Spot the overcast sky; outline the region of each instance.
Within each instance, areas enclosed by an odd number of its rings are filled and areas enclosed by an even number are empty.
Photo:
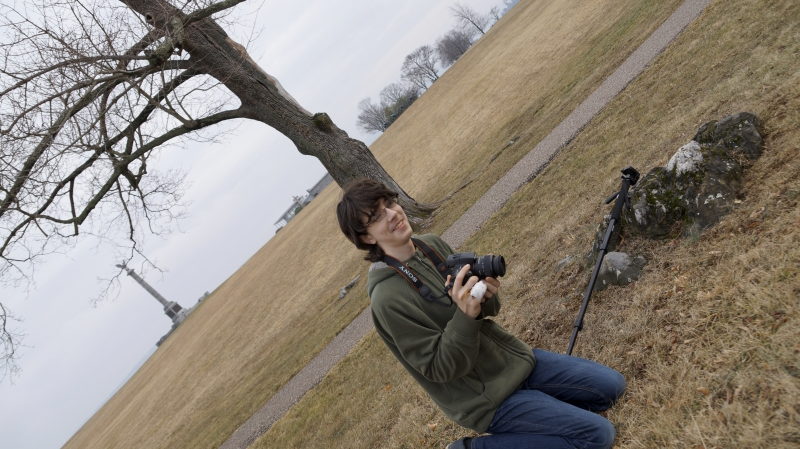
[[[94,240],[84,240],[64,254],[51,256],[37,268],[35,283],[28,292],[4,289],[0,299],[20,321],[13,324],[15,330],[25,334],[20,354],[22,371],[10,381],[0,381],[0,447],[12,449],[59,448],[156,349],[155,343],[172,325],[159,304],[129,277],[121,279],[119,296],[93,306],[91,300],[104,287],[101,280],[115,274],[113,249]],[[376,99],[383,86],[398,81],[403,57],[422,44],[432,44],[455,25],[449,9],[456,1],[408,0],[401,2],[387,0],[293,1],[286,0],[250,1],[234,9],[231,18],[240,18],[238,25],[225,27],[238,42],[245,42],[254,29],[260,37],[249,46],[251,56],[283,85],[309,112],[328,112],[336,124],[354,137],[369,143],[377,136],[366,134],[355,126],[358,102],[367,96]],[[318,160],[299,154],[289,140],[262,124],[244,122],[216,144],[199,144],[166,152],[158,161],[162,167],[178,167],[187,173],[187,200],[191,202],[187,217],[180,222],[180,229],[167,236],[150,238],[144,242],[145,254],[167,272],[145,271],[145,278],[167,298],[190,308],[205,291],[212,291],[274,235],[274,223],[289,206],[292,195],[302,195],[326,173]],[[502,0],[469,0],[462,2],[484,13]]]

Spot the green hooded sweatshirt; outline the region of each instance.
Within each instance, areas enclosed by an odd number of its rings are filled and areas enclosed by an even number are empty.
[[[374,263],[370,268],[367,285],[374,324],[378,333],[395,356],[446,415],[460,425],[481,432],[487,430],[498,407],[530,374],[535,364],[530,347],[505,331],[502,327],[486,317],[498,315],[500,305],[497,295],[483,303],[481,315],[475,320],[464,314],[443,290],[445,279],[418,248],[415,255],[405,262],[433,292],[442,297],[438,303],[426,300],[404,279],[392,269],[382,262]],[[436,235],[429,234],[415,237],[425,242],[445,258],[454,251]]]

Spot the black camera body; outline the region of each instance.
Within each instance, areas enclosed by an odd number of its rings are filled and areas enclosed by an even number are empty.
[[[462,280],[466,282],[470,277],[475,276],[482,280],[488,277],[497,278],[505,275],[506,269],[505,261],[503,256],[487,255],[478,257],[475,253],[454,253],[446,258],[445,265],[448,269],[444,272],[444,276],[451,275],[451,283],[454,281],[456,276],[465,265],[470,265],[470,269]]]

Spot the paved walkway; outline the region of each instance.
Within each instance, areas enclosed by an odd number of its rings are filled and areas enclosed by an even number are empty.
[[[651,63],[684,28],[698,16],[711,0],[687,0],[637,49],[585,100],[547,136],[496,183],[460,218],[442,234],[442,238],[454,248],[458,248],[496,212],[502,207],[516,190],[537,175],[558,152],[577,135],[584,126]],[[257,412],[231,435],[220,449],[245,449],[277,421],[307,392],[320,382],[330,369],[349,353],[352,348],[373,328],[370,316],[371,309],[367,308],[338,335],[304,368],[285,385]]]

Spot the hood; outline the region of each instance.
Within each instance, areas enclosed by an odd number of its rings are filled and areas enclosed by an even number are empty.
[[[383,262],[373,262],[369,269],[367,283],[367,288],[368,294],[371,298],[374,289],[377,284],[391,277],[397,273]]]

